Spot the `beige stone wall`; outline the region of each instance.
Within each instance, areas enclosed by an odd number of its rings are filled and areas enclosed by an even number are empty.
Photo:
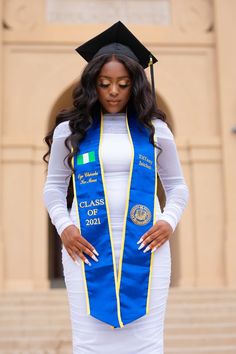
[[[234,87],[236,80],[232,73],[236,51],[231,42],[232,15],[236,10],[234,0],[200,1],[180,0],[171,2],[172,23],[168,26],[162,26],[135,24],[128,24],[131,29],[159,57],[159,62],[155,69],[158,94],[167,106],[174,124],[175,135],[185,177],[190,188],[190,201],[176,232],[171,241],[173,263],[179,268],[172,273],[177,275],[173,282],[175,286],[188,287],[209,287],[236,286],[234,270],[236,266],[234,254],[235,239],[234,235],[236,228],[234,215],[235,195],[235,163],[233,158],[236,138],[229,132],[235,121]],[[25,2],[25,7],[19,7],[18,1],[5,1],[4,13],[3,48],[4,78],[2,85],[3,116],[1,133],[2,175],[3,196],[1,213],[3,229],[0,236],[0,254],[2,248],[4,274],[0,269],[0,289],[43,289],[49,286],[47,276],[48,256],[47,214],[42,203],[42,191],[45,167],[41,160],[45,147],[42,140],[48,128],[50,116],[55,103],[59,98],[77,79],[85,63],[73,50],[76,46],[108,26],[103,24],[76,24],[71,25],[47,23],[45,17],[45,1]],[[227,55],[230,51],[230,63]]]
[[[219,0],[215,0],[216,43],[217,56],[218,100],[219,100],[218,107],[220,114],[220,119],[223,163],[223,167],[224,204],[224,211],[225,221],[222,232],[223,232],[224,244],[223,255],[225,262],[225,283],[229,286],[236,287],[236,259],[235,255],[236,245],[236,219],[235,215],[236,207],[236,165],[235,161],[236,141],[236,135],[232,133],[232,128],[236,126],[236,106],[235,102],[236,82],[236,50],[233,44],[233,39],[235,34],[236,26],[235,22],[236,4],[235,0],[229,0],[225,2]]]

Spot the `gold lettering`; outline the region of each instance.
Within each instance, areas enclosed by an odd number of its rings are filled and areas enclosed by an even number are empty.
[[[78,177],[80,184],[95,183],[97,182],[97,178],[94,177],[98,176],[98,172],[96,171],[92,171],[94,172],[86,172],[83,174],[78,174]]]
[[[83,208],[87,206],[86,204],[88,203],[85,201],[84,202],[80,202],[79,204],[80,208]]]
[[[82,208],[88,208],[100,205],[104,205],[105,203],[104,199],[103,198],[101,199],[97,199],[88,201],[86,200],[79,203],[79,206]],[[98,209],[93,209],[96,210]]]
[[[139,165],[144,167],[148,169],[151,169],[151,166],[141,161],[139,161]]]
[[[84,176],[85,174],[85,177],[91,177],[98,176],[98,172],[96,171],[92,171],[94,172],[85,172]]]
[[[146,155],[139,154],[139,158],[142,160],[143,160],[148,163],[151,164],[152,164],[152,161],[145,156]]]
[[[86,182],[89,183],[93,183],[97,182],[97,179],[89,178],[90,179]]]

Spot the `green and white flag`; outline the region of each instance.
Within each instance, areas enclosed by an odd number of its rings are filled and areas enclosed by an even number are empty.
[[[83,154],[78,155],[77,160],[77,165],[82,165],[90,162],[94,162],[95,160],[95,151],[90,151],[90,152]]]

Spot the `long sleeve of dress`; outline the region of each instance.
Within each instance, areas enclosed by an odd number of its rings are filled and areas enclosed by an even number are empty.
[[[170,225],[174,231],[181,217],[183,211],[187,203],[188,197],[188,189],[183,176],[179,159],[174,139],[172,134],[166,123],[160,120],[154,120],[153,123],[155,127],[158,145],[162,151],[160,154],[158,151],[157,164],[157,168],[166,196],[166,204],[163,213],[159,215],[158,220],[166,220]],[[44,203],[47,209],[52,222],[56,228],[60,236],[65,228],[70,225],[75,224],[67,208],[66,196],[72,171],[64,160],[68,153],[68,150],[63,142],[70,133],[68,122],[63,122],[58,125],[54,131],[50,157],[48,167],[48,171],[43,193],[44,197]],[[115,123],[111,122],[107,127],[108,133],[107,137],[109,138],[108,143],[109,149],[105,148],[108,160],[107,164],[111,167],[111,160],[114,165],[114,160],[110,154],[114,154],[114,150],[119,149],[118,153],[118,157],[124,160],[125,165],[129,166],[128,156],[126,148],[130,147],[124,143],[128,137],[124,130],[123,135],[112,134],[112,127]],[[121,121],[113,129],[118,129],[120,124],[125,130],[125,120]],[[117,162],[121,169],[124,167]],[[128,175],[128,167],[127,168],[127,177]]]
[[[177,150],[173,135],[170,130],[166,123],[160,120],[153,121],[157,138],[157,144],[161,150],[161,152],[158,152],[157,163],[157,170],[165,192],[166,198],[166,204],[163,212],[157,220],[164,220],[168,222],[171,226],[174,232],[177,225],[186,206],[189,196],[189,190],[187,186],[183,175]]]
[[[60,236],[65,228],[70,225],[74,224],[71,219],[69,212],[67,208],[67,203],[66,199],[70,178],[72,172],[66,161],[64,165],[64,159],[68,154],[68,150],[65,145],[64,142],[66,138],[70,133],[68,122],[61,123],[55,128],[53,136],[53,142],[51,148],[51,152],[48,167],[48,171],[46,181],[44,187],[43,193],[44,203],[48,211],[51,221],[54,225],[56,227],[57,231]]]

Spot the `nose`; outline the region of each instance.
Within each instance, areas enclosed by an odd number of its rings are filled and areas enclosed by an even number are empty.
[[[117,96],[119,92],[118,90],[118,86],[116,84],[112,84],[111,86],[110,95],[115,96]]]

